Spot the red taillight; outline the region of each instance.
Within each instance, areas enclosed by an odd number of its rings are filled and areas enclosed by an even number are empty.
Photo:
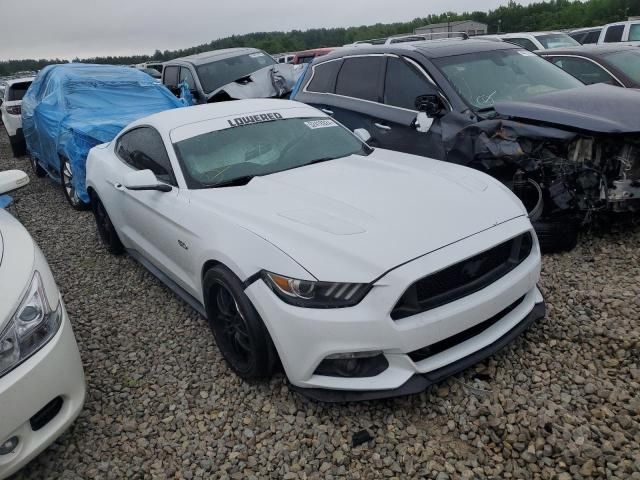
[[[20,105],[17,105],[13,106],[7,106],[7,108],[6,109],[8,114],[16,115],[20,115],[21,113],[21,107]]]

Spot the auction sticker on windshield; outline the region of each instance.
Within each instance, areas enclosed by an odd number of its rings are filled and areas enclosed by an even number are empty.
[[[331,120],[325,119],[320,120],[306,121],[304,122],[307,127],[311,129],[316,129],[332,127],[337,127],[337,124]]]

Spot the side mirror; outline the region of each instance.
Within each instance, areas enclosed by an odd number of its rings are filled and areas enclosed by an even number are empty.
[[[125,177],[124,181],[124,185],[126,189],[134,191],[149,191],[170,192],[173,188],[169,185],[158,181],[154,173],[150,169],[141,170],[128,173]]]
[[[20,170],[9,170],[7,171],[0,172],[0,195],[5,194],[14,190],[21,188],[29,183],[29,179],[28,175],[24,172]]]
[[[423,95],[416,98],[415,102],[415,106],[417,111],[426,113],[428,117],[436,117],[441,115],[444,109],[444,105],[440,97],[437,95],[429,94],[431,95]]]
[[[367,143],[372,139],[372,137],[369,131],[363,128],[359,128],[354,130],[354,133],[362,142]]]

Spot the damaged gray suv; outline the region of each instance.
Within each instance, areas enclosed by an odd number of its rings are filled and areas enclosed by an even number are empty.
[[[513,44],[474,40],[450,40],[339,50],[316,61],[306,73],[295,99],[322,109],[352,130],[363,128],[369,132],[374,146],[445,160],[479,169],[497,178],[514,190],[528,208],[542,244],[547,251],[569,249],[575,245],[578,226],[606,215],[634,213],[640,209],[640,98],[638,92],[602,84],[586,86],[574,77],[532,53]]]
[[[295,71],[293,65],[279,64],[269,55],[263,51],[251,48],[231,48],[206,52],[180,58],[165,62],[162,75],[162,83],[177,96],[183,95],[183,85],[187,88],[194,104],[200,104],[237,99],[283,97],[291,91],[296,81]]]

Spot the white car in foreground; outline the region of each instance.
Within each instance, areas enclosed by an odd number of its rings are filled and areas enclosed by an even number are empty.
[[[23,97],[34,79],[34,77],[26,77],[7,80],[3,95],[0,99],[0,115],[10,141],[10,144],[14,158],[26,154],[26,147],[22,130],[21,106]]]
[[[0,209],[0,345],[0,479],[8,477],[34,458],[66,430],[81,411],[85,397],[85,380],[77,344],[59,291],[44,256],[27,231],[16,219],[4,210]],[[28,183],[28,177],[22,172],[13,170],[0,172],[0,195]]]
[[[268,378],[280,360],[290,382],[302,393],[324,401],[377,398],[417,392],[495,352],[544,314],[544,301],[536,286],[541,268],[537,239],[521,202],[499,182],[476,171],[438,161],[369,147],[361,139],[321,112],[304,104],[280,100],[248,100],[199,106],[156,114],[129,125],[113,142],[93,148],[88,157],[87,180],[100,237],[113,254],[126,250],[208,318],[219,349],[234,371],[245,379]]]

